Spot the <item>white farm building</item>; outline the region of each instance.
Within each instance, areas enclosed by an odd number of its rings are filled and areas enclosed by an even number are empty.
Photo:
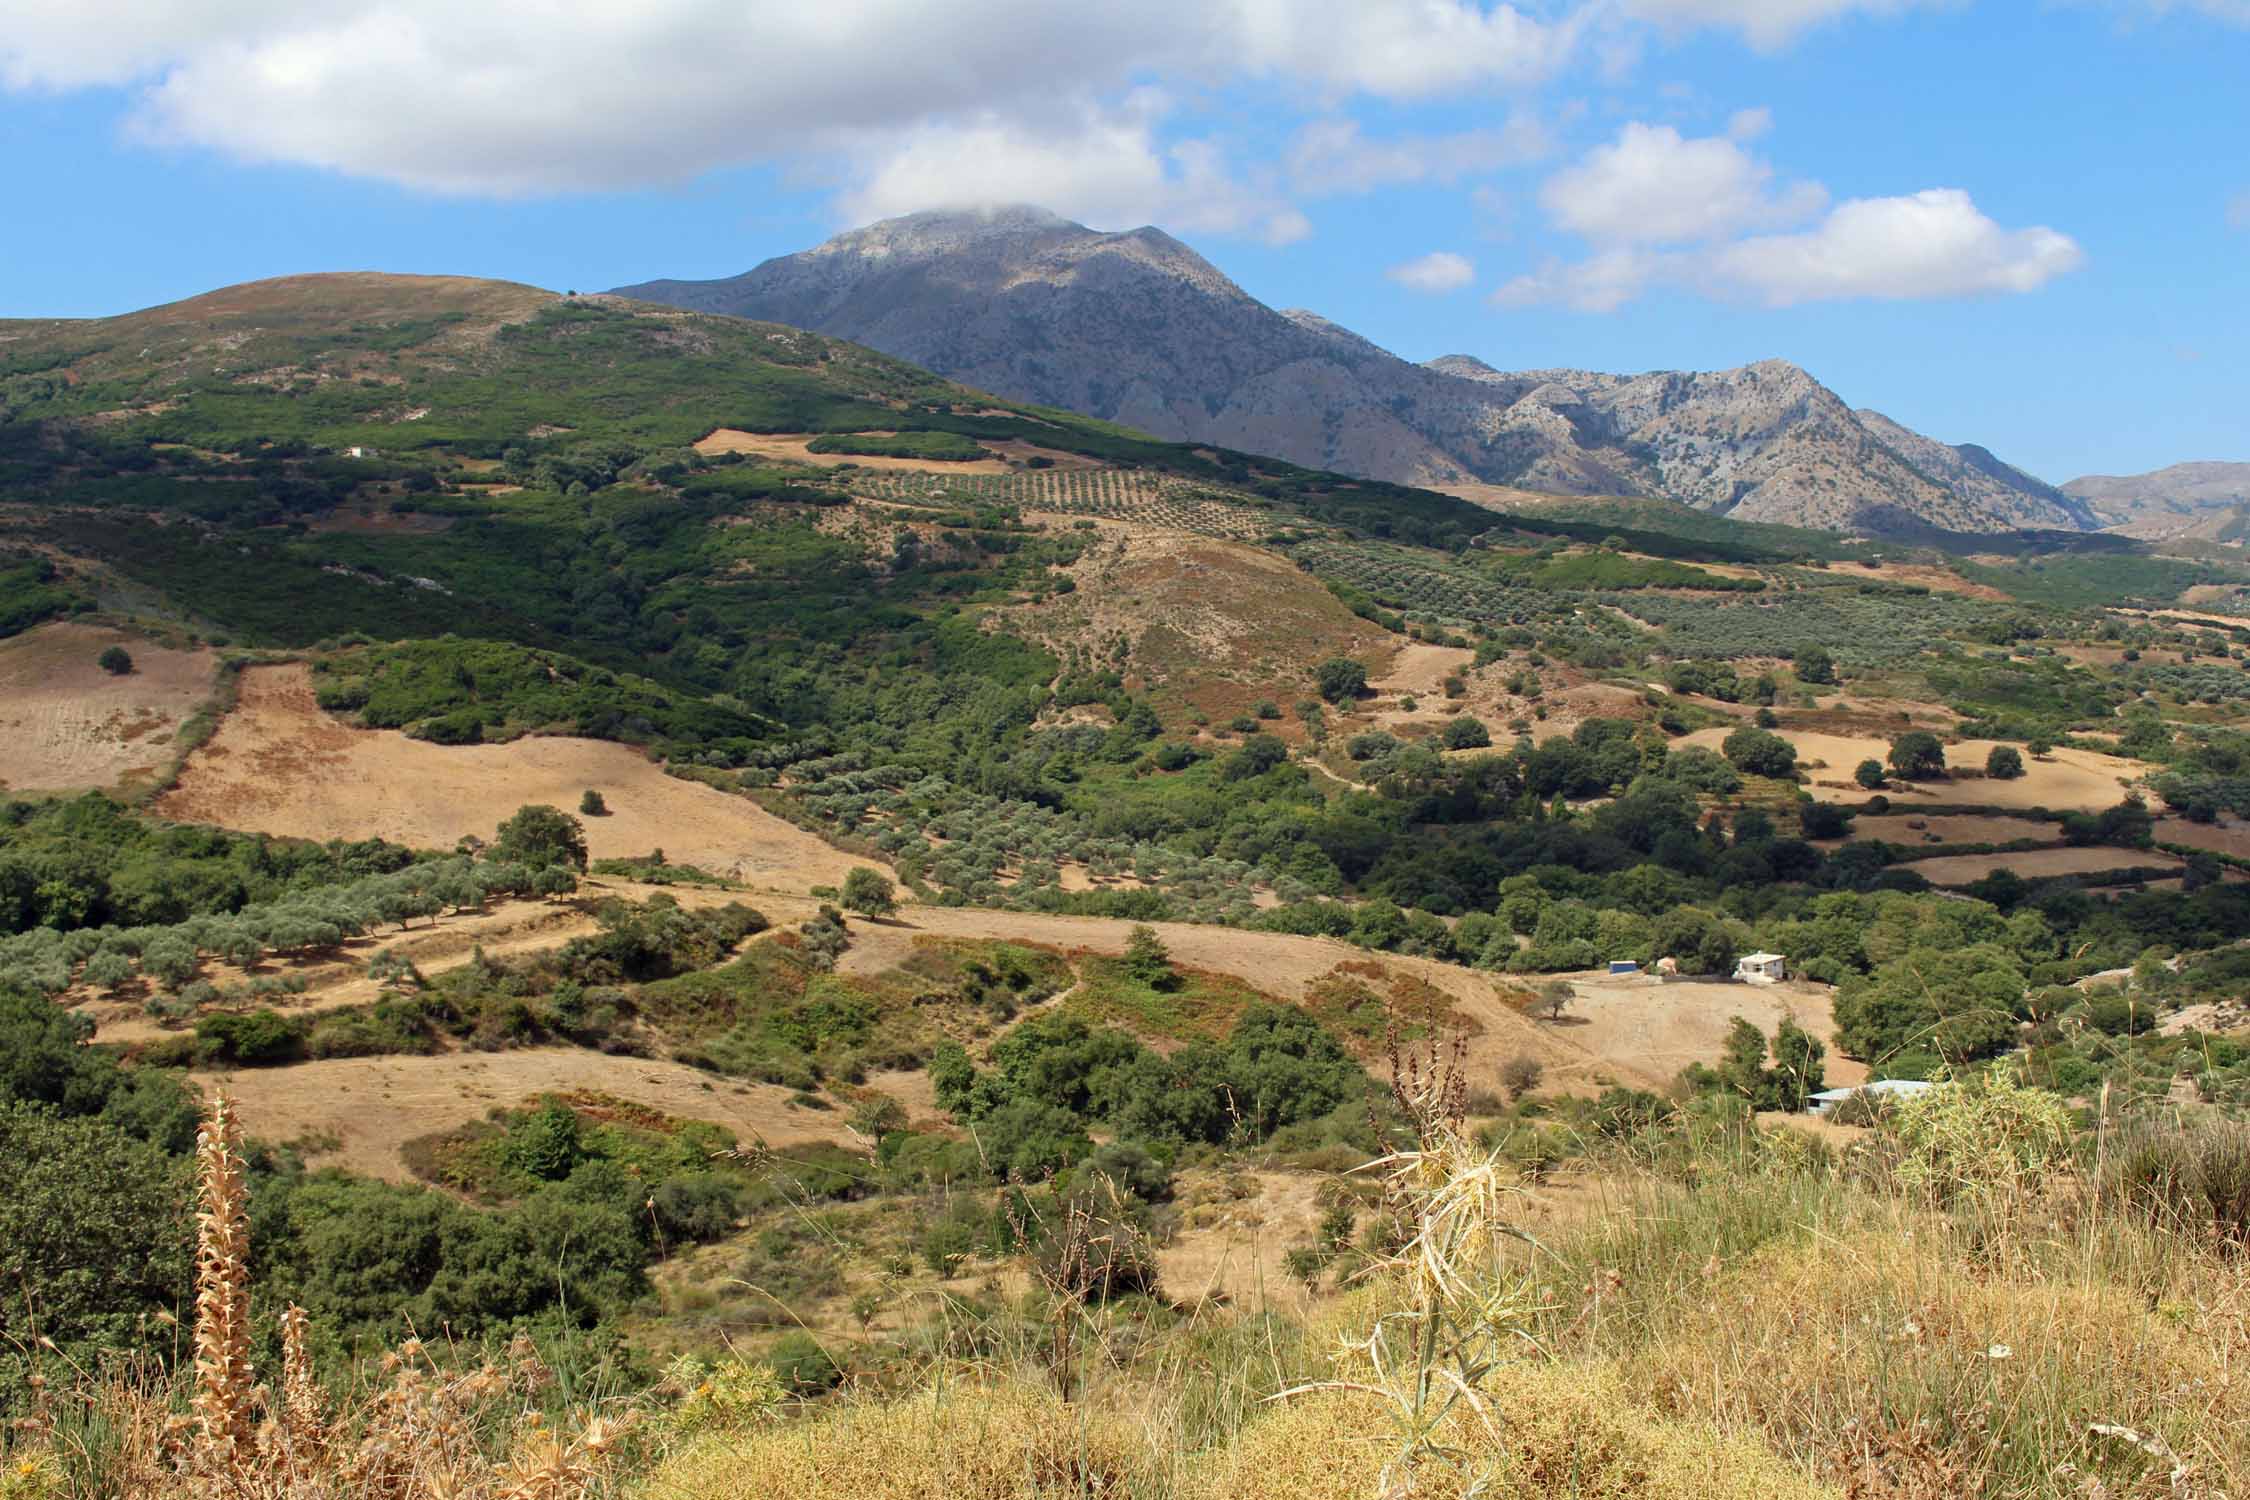
[[[1752,983],[1774,983],[1787,979],[1786,957],[1780,954],[1757,952],[1740,957],[1733,977],[1737,980]]]

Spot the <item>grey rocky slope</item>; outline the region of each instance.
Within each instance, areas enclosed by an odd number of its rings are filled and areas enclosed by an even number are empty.
[[[1462,355],[1417,366],[1308,311],[1279,312],[1254,299],[1191,249],[1155,228],[1101,234],[1034,208],[918,214],[871,225],[720,281],[655,281],[618,289],[622,295],[793,325],[852,340],[1003,395],[1086,413],[1176,440],[1207,443],[1379,479],[1425,484],[1493,483],[1561,493],[1662,496],[1748,520],[1892,531],[1928,526],[1965,531],[2086,525],[2084,508],[1975,448],[1950,448],[1852,408],[1798,367],[1774,360],[1722,372],[1623,376],[1564,370],[1505,373]]]
[[[2098,513],[2105,524],[2122,524],[2153,517],[2188,516],[2200,511],[2250,503],[2250,462],[2189,462],[2133,476],[2084,476],[2065,483],[2063,490]]]

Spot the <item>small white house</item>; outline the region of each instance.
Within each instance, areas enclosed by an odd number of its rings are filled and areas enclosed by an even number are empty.
[[[355,459],[366,459],[376,457],[374,448],[358,445],[348,446],[344,451],[345,456]]]
[[[1735,980],[1758,984],[1774,983],[1787,979],[1786,956],[1767,952],[1757,952],[1740,957],[1734,976]]]
[[[1872,1081],[1855,1086],[1830,1089],[1809,1096],[1806,1107],[1809,1113],[1827,1115],[1838,1105],[1856,1094],[1864,1094],[1876,1099],[1909,1097],[1927,1092],[1938,1085],[1927,1081],[1885,1079]]]

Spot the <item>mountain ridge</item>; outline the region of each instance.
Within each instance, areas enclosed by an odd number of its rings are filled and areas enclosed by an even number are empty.
[[[1713,372],[1659,371],[1627,376],[1566,369],[1507,372],[1465,353],[1416,365],[1314,312],[1268,308],[1189,247],[1159,229],[1095,232],[1039,208],[918,213],[844,232],[809,250],[771,259],[735,278],[635,283],[618,294],[808,328],[890,353],[972,386],[1121,423],[1178,442],[1207,443],[1371,478],[1421,485],[1496,484],[1574,494],[1670,498],[1724,515],[1841,530],[1890,530],[1896,516],[1948,530],[2085,529],[2094,518],[2086,506],[1972,445],[1948,446],[1850,406],[1801,368],[1779,359]]]

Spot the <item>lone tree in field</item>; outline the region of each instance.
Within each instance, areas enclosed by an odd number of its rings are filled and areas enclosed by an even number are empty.
[[[1890,767],[1905,779],[1929,779],[1942,776],[1946,769],[1943,747],[1936,737],[1928,731],[1914,730],[1900,735],[1892,742],[1889,752]]]
[[[106,672],[112,675],[128,675],[134,670],[134,663],[129,653],[121,646],[111,645],[103,650],[97,658],[98,665]]]
[[[1511,1057],[1503,1064],[1499,1074],[1500,1080],[1511,1102],[1517,1102],[1539,1085],[1544,1073],[1542,1062],[1528,1055],[1518,1054]]]
[[[1793,777],[1796,770],[1795,750],[1788,741],[1764,729],[1744,725],[1726,736],[1722,748],[1725,757],[1737,770],[1745,774],[1773,778]]]
[[[1322,698],[1331,703],[1340,704],[1356,699],[1367,691],[1368,681],[1365,666],[1356,660],[1338,657],[1322,662],[1314,671],[1315,684]]]
[[[1575,996],[1570,984],[1564,981],[1556,980],[1543,984],[1538,991],[1538,1008],[1543,1009],[1550,1021],[1558,1021]]]
[[[1855,780],[1861,788],[1871,791],[1879,790],[1886,784],[1887,776],[1882,762],[1873,758],[1868,758],[1859,763],[1855,771]]]
[[[521,864],[536,869],[563,865],[583,872],[589,860],[582,823],[549,804],[527,804],[500,825],[491,852],[496,862]]]
[[[606,816],[608,812],[605,800],[599,791],[589,788],[583,793],[579,807],[580,814],[591,817]]]
[[[1130,930],[1127,945],[1121,960],[1121,966],[1129,978],[1152,989],[1166,991],[1178,986],[1178,976],[1173,967],[1169,951],[1156,932],[1146,925],[1137,925]]]
[[[879,872],[869,867],[856,867],[847,873],[841,887],[839,900],[844,909],[869,918],[886,916],[896,909],[894,884]]]
[[[2026,774],[2023,758],[2020,752],[2012,746],[2000,745],[1994,747],[1986,759],[1986,772],[1989,777],[1997,779],[2018,779]]]

